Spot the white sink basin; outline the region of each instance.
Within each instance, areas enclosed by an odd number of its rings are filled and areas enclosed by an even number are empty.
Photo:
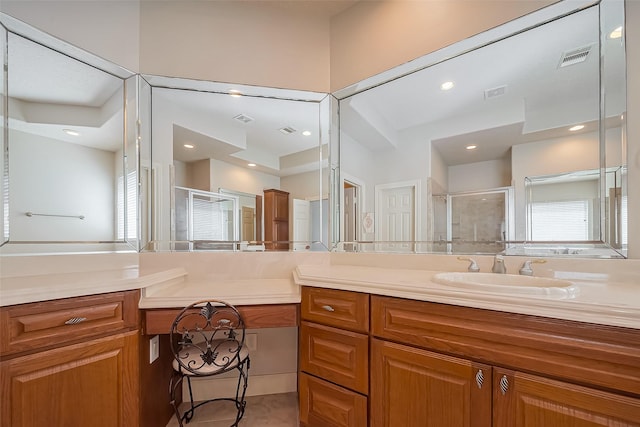
[[[578,287],[573,283],[569,281],[559,279],[539,277],[508,274],[484,273],[460,272],[447,272],[443,273],[439,273],[433,276],[433,281],[437,283],[449,286],[485,292],[493,292],[503,294],[513,294],[540,295],[558,299],[567,298],[571,298],[577,295],[579,291]]]

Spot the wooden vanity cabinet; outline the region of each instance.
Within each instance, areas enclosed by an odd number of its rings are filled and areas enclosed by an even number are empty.
[[[138,308],[139,291],[129,291],[10,306],[1,308],[0,383],[2,398],[0,405],[0,424],[7,427],[72,426],[137,427],[139,423]]]
[[[301,293],[300,357],[299,388],[300,420],[302,426],[345,427],[364,427],[368,426],[369,358],[369,295],[360,293],[317,288],[303,287]]]
[[[566,426],[581,427],[604,426],[640,426],[640,333],[636,330],[403,299],[371,296],[371,375],[370,410],[372,427],[418,426],[429,425],[517,427],[534,426]],[[475,380],[481,370],[484,380],[482,386]]]
[[[265,248],[271,250],[289,250],[289,193],[281,190],[274,189],[264,190],[264,231]]]
[[[409,427],[436,426],[459,427],[490,427],[492,422],[491,411],[492,388],[491,366],[378,339],[372,339],[371,352],[370,427],[387,427],[404,426]]]
[[[598,426],[640,426],[640,400],[635,398],[534,375],[498,368],[494,370],[493,389],[493,397],[494,427],[557,426],[587,427]]]

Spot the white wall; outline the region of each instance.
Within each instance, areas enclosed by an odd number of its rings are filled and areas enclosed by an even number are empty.
[[[448,169],[448,192],[452,193],[468,191],[484,190],[509,186],[511,183],[511,166],[508,160],[501,159],[461,165],[450,166]]]
[[[115,241],[115,192],[116,186],[115,153],[10,130],[9,135],[10,167],[10,240],[15,241],[40,241],[45,235],[47,241]],[[27,217],[26,212],[67,215],[84,215],[85,219],[37,216]]]
[[[211,160],[210,179],[211,191],[217,192],[219,188],[241,192],[262,195],[264,189],[280,188],[280,178],[276,176],[257,171],[253,171],[224,162],[213,159]]]
[[[526,239],[525,177],[532,177],[550,175],[574,171],[599,169],[599,148],[598,137],[596,133],[588,133],[571,137],[567,137],[516,145],[512,147],[512,168],[514,191],[516,234],[515,239],[522,240]]]

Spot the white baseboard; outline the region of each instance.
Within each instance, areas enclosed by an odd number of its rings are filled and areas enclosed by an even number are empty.
[[[297,373],[290,373],[253,376],[249,375],[248,385],[246,393],[246,396],[251,396],[272,394],[293,392],[297,392]],[[237,377],[233,378],[222,378],[209,377],[205,378],[198,378],[192,379],[192,387],[194,395],[194,400],[198,401],[223,397],[231,397],[235,395],[237,383]],[[185,380],[183,384],[183,400],[188,401],[188,388]]]

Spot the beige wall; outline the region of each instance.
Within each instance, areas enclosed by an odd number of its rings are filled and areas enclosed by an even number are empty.
[[[402,0],[398,1],[362,1],[331,19],[331,88],[332,92],[371,76],[516,18],[555,2],[555,0],[531,0],[525,1],[503,0],[419,0],[411,1]]]
[[[107,1],[103,0],[87,1],[29,1],[1,0],[0,5],[0,11],[31,25],[58,38],[126,68],[134,72],[138,72],[140,55],[139,42],[140,9],[138,1]]]
[[[142,1],[141,5],[140,38],[140,72],[145,73],[236,83],[325,92],[329,92],[329,18],[322,15],[313,15],[305,7],[287,7],[287,1]]]

